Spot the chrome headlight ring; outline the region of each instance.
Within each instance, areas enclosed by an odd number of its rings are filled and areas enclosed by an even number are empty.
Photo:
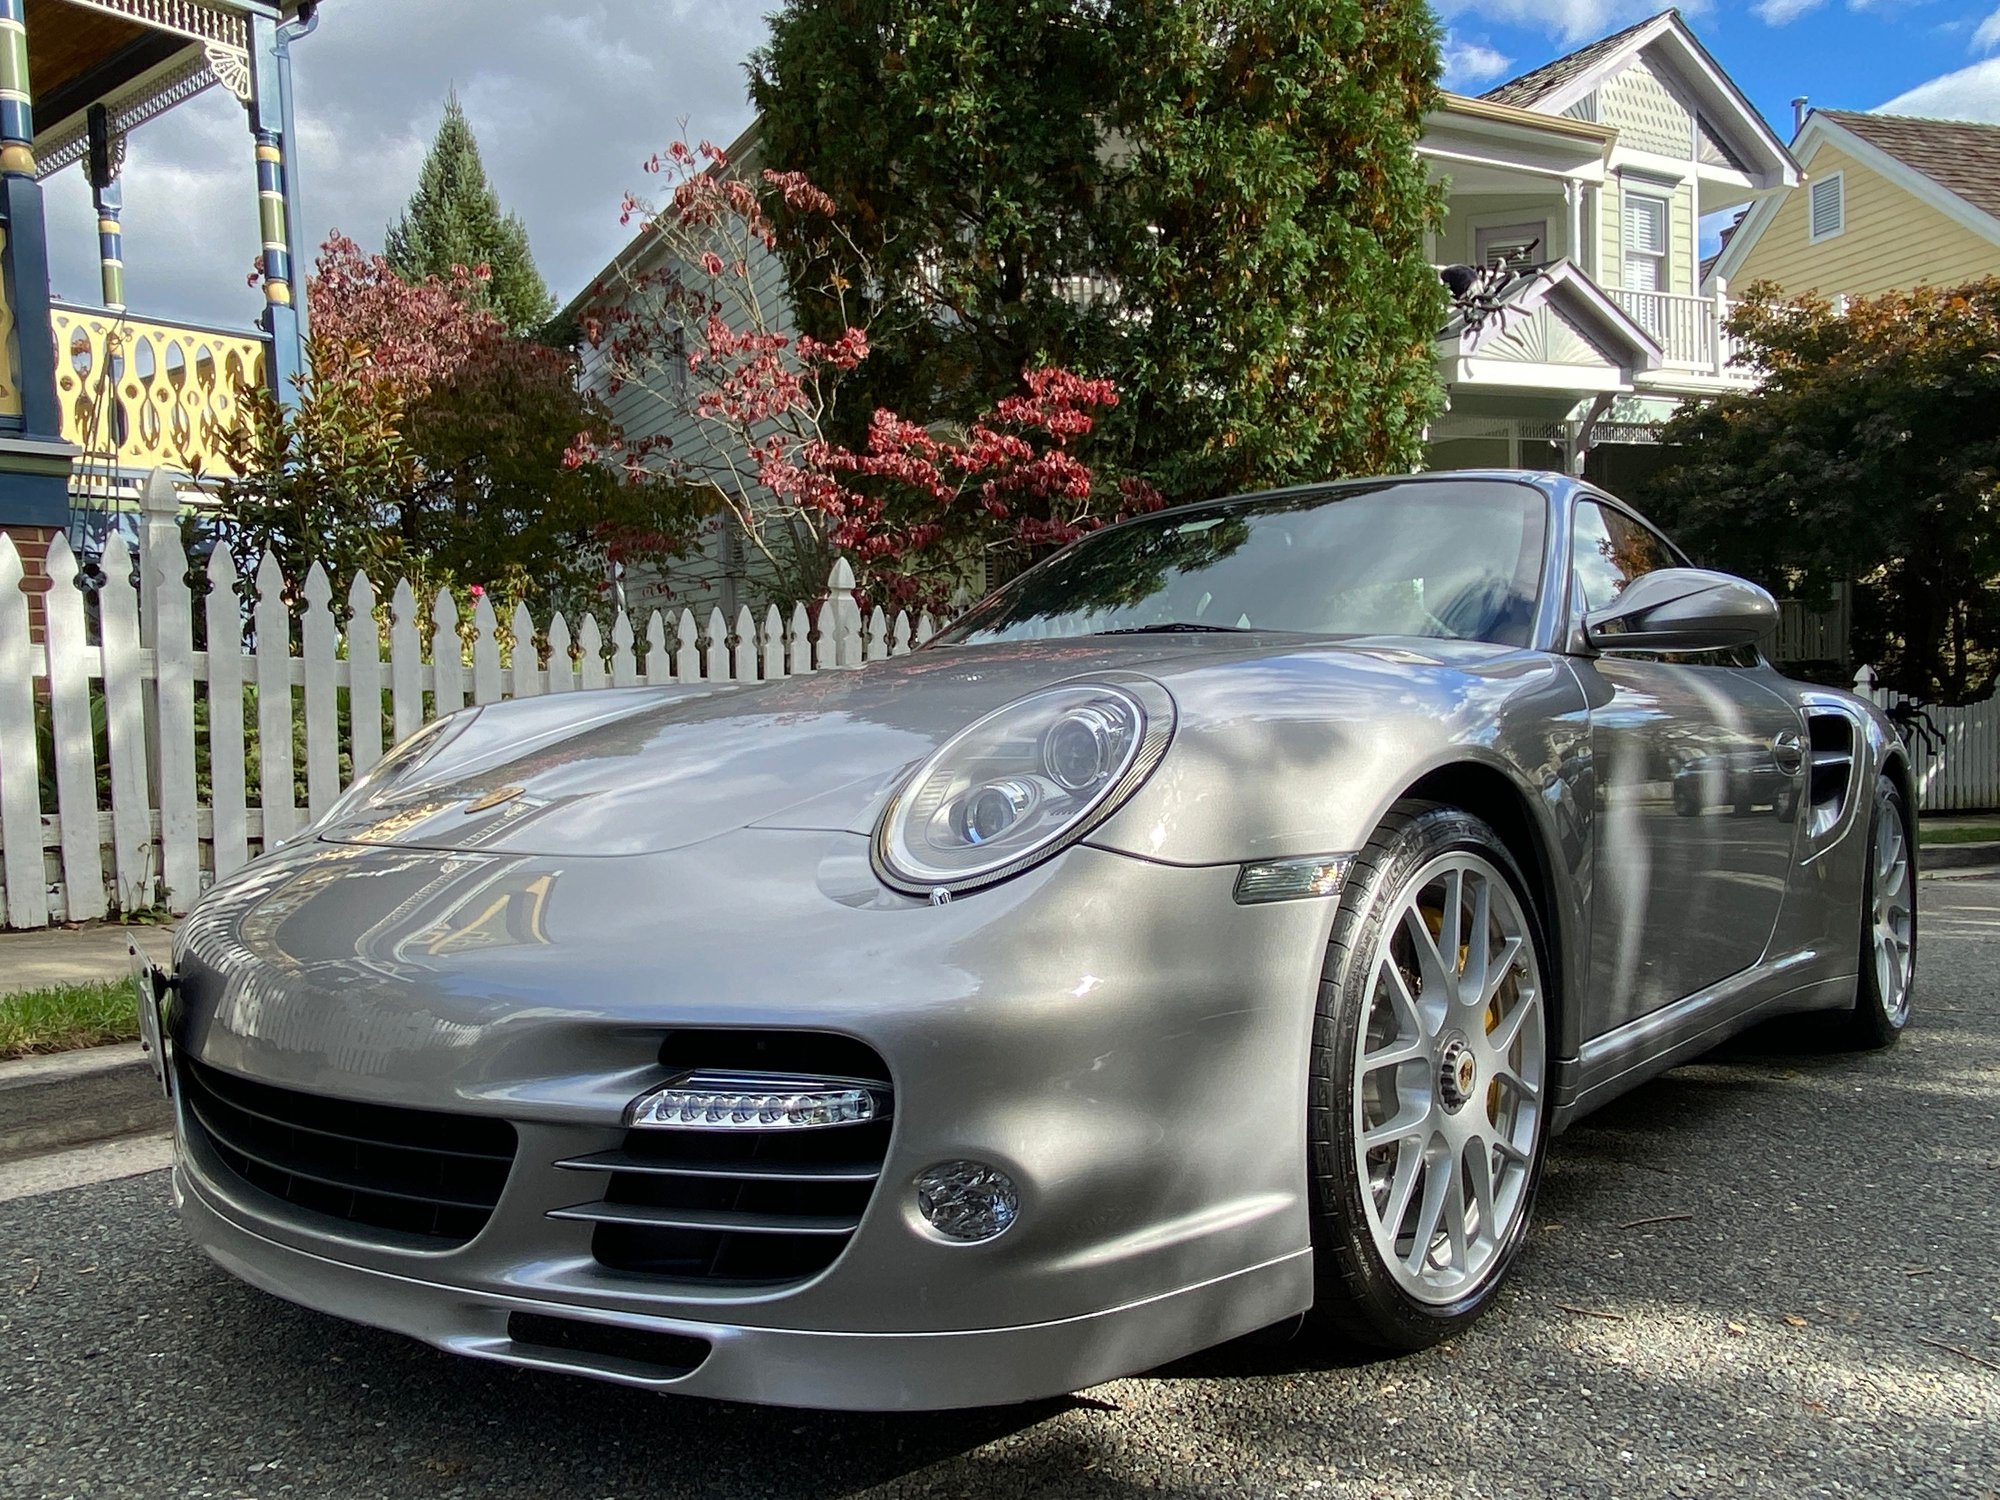
[[[891,796],[875,827],[872,858],[878,879],[904,894],[964,893],[997,883],[1040,863],[1081,839],[1118,809],[1158,766],[1175,730],[1175,704],[1165,688],[1153,680],[1126,674],[1107,674],[1062,682],[1014,700],[962,729],[915,768]]]

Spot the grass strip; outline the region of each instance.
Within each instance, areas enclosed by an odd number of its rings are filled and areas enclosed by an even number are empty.
[[[2000,841],[2000,824],[1927,827],[1920,823],[1918,829],[1918,845],[1946,845]]]
[[[136,1002],[129,981],[61,985],[0,996],[0,1060],[50,1053],[136,1038],[138,1034]]]

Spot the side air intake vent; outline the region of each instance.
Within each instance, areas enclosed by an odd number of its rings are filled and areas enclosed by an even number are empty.
[[[686,1093],[738,1108],[691,1109],[671,1115],[671,1128],[630,1128],[620,1149],[563,1160],[556,1165],[601,1183],[600,1199],[551,1211],[550,1218],[594,1224],[593,1255],[609,1269],[668,1280],[771,1285],[801,1281],[830,1266],[856,1230],[880,1176],[893,1123],[893,1092],[883,1059],[858,1041],[826,1033],[683,1030],[666,1037],[660,1055]],[[785,1102],[851,1092],[866,1103],[866,1111],[797,1129]]]
[[[1808,836],[1818,840],[1839,825],[1849,803],[1854,775],[1857,724],[1845,714],[1837,712],[1808,712],[1807,719],[1811,755],[1808,824]]]

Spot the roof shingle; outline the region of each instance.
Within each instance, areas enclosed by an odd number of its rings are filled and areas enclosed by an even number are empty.
[[[1658,13],[1489,90],[1480,97],[1492,102],[1524,108],[1530,107],[1589,69],[1609,54],[1616,51],[1635,33],[1652,25],[1672,10]]]
[[[1988,214],[2000,218],[2000,125],[1822,109],[1819,114]]]

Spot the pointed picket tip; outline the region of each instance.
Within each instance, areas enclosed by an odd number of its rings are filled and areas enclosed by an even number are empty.
[[[308,573],[303,594],[306,604],[315,609],[326,609],[331,602],[332,592],[329,579],[321,563],[315,560]]]
[[[553,616],[547,631],[552,647],[559,639],[566,648],[571,639],[570,630],[562,614],[558,611]]]
[[[172,478],[164,469],[154,468],[149,472],[141,490],[140,507],[142,512],[170,517],[178,515],[180,508],[178,489]]]
[[[532,641],[534,633],[532,618],[524,602],[517,602],[513,609],[510,619],[510,628],[518,640]]]
[[[356,614],[371,613],[375,605],[376,595],[372,582],[365,572],[357,572],[352,581],[348,593],[348,600],[350,607]]]
[[[696,620],[690,608],[684,608],[681,612],[678,624],[678,632],[682,641],[692,641],[696,633]]]
[[[736,625],[738,635],[742,638],[747,639],[753,635],[755,630],[754,618],[747,604],[739,607]]]
[[[74,580],[77,570],[73,551],[64,533],[57,532],[47,546],[44,562],[44,571],[47,577],[56,582],[70,582]]]
[[[459,618],[457,601],[448,588],[440,588],[430,613],[434,624],[441,630],[456,628]]]
[[[634,643],[635,633],[626,610],[621,607],[615,616],[610,634],[614,647],[628,651]]]
[[[708,620],[709,632],[711,641],[719,639],[727,633],[727,624],[719,606],[711,608]]]
[[[130,570],[130,551],[121,533],[113,530],[105,547],[101,565],[109,582],[126,580]]]
[[[587,653],[597,653],[601,650],[602,636],[595,615],[587,612],[583,617],[577,629],[577,640]]]
[[[260,599],[280,597],[284,585],[282,571],[274,552],[266,551],[260,560],[255,573],[257,588]]]
[[[803,633],[810,631],[810,617],[804,603],[794,603],[791,619],[791,625],[794,632]]]
[[[483,637],[492,635],[497,629],[497,617],[489,596],[482,594],[476,602],[473,611],[473,620],[477,631]]]
[[[413,623],[416,614],[417,606],[415,593],[406,576],[399,580],[391,598],[391,608],[396,621],[401,624]]]
[[[211,549],[207,570],[212,589],[233,589],[238,579],[238,572],[231,550],[223,545]]]
[[[660,611],[655,609],[648,618],[646,629],[646,638],[650,649],[664,650],[667,643],[667,627],[664,617]]]
[[[829,585],[834,591],[852,591],[856,583],[854,571],[848,560],[844,556],[837,558],[829,576]]]

